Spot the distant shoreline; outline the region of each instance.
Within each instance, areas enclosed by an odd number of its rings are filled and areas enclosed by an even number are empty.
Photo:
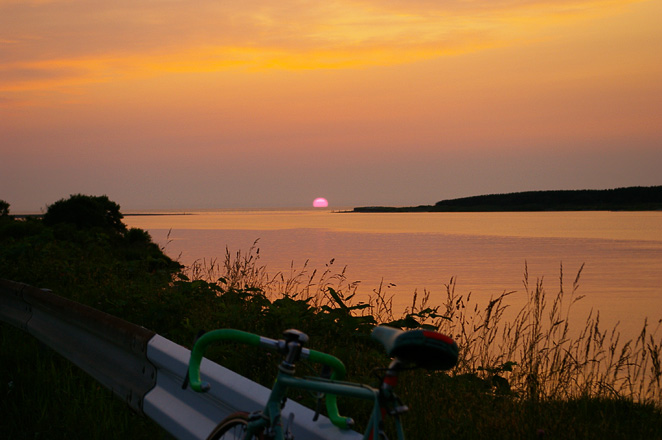
[[[193,213],[184,212],[182,213],[131,213],[125,214],[127,213],[122,213],[122,217],[141,216],[179,216],[196,215]],[[41,218],[45,215],[40,213],[41,214],[11,214],[11,217],[18,219]]]
[[[351,211],[345,212],[364,213],[416,212],[522,212],[567,211],[658,211],[662,210],[662,186],[632,187],[601,190],[564,190],[534,191],[500,194],[485,195],[438,201],[435,205],[424,205],[405,207],[374,206],[356,207]]]
[[[123,213],[124,218],[125,217],[134,216],[180,216],[195,215],[194,213],[190,213],[185,212],[181,213],[128,213],[130,214]]]

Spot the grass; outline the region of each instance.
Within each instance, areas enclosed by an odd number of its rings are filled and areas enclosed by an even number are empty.
[[[191,275],[212,283],[215,278],[237,285],[233,274],[250,274],[253,285],[274,303],[285,298],[304,300],[320,313],[326,308],[340,307],[354,317],[405,328],[432,327],[452,336],[461,348],[459,364],[449,373],[410,372],[406,376],[401,394],[412,410],[406,417],[409,436],[413,438],[641,438],[662,438],[662,402],[660,380],[661,338],[657,327],[652,328],[644,321],[638,338],[623,341],[617,327],[602,329],[598,312],[592,312],[577,326],[571,319],[573,306],[583,298],[578,292],[582,268],[578,270],[568,291],[565,286],[563,268],[560,266],[558,291],[549,295],[541,278],[532,283],[525,265],[523,281],[526,300],[520,310],[511,310],[517,292],[504,292],[481,304],[458,292],[454,278],[446,286],[445,299],[441,305],[430,305],[431,292],[413,293],[411,305],[400,315],[393,311],[393,297],[386,296],[383,284],[374,290],[366,303],[354,302],[358,284],[348,282],[342,270],[334,275],[330,264],[321,272],[309,271],[306,265],[298,271],[293,269],[286,275],[268,276],[264,267],[259,267],[259,249],[254,247],[246,254],[227,255],[223,264],[200,262],[189,268]],[[385,364],[379,348],[359,340],[353,352],[342,353],[343,349],[332,344],[324,349],[348,360],[358,353],[370,353],[349,367],[353,380],[370,380],[370,368]],[[272,379],[273,371],[267,371],[267,377]],[[311,337],[312,344],[321,342]],[[361,414],[361,408],[351,408]],[[250,375],[250,367],[243,372]]]
[[[260,264],[258,243],[246,252],[226,252],[221,260],[202,261],[182,269],[165,257],[142,231],[79,230],[67,225],[44,226],[38,219],[21,222],[0,219],[0,277],[53,289],[57,293],[151,329],[169,339],[188,347],[199,330],[230,327],[278,338],[284,328],[295,327],[309,334],[311,348],[334,354],[346,363],[350,380],[375,383],[373,370],[389,363],[380,347],[368,335],[377,322],[408,328],[436,328],[454,338],[462,350],[459,365],[448,373],[406,372],[400,382],[400,395],[411,409],[404,418],[408,438],[458,439],[499,438],[662,438],[660,347],[662,342],[656,326],[643,323],[639,337],[626,341],[615,328],[603,329],[597,311],[578,323],[571,322],[573,307],[582,298],[578,290],[581,268],[567,288],[562,266],[557,289],[550,295],[542,278],[533,280],[524,268],[524,293],[503,292],[483,303],[460,291],[453,278],[448,282],[442,303],[433,305],[430,292],[413,293],[410,306],[401,312],[394,309],[388,286],[379,285],[367,296],[330,261],[324,268],[292,267],[288,273],[271,274]],[[5,438],[168,438],[156,424],[131,412],[125,404],[65,360],[20,331],[0,323],[0,430]],[[269,387],[279,359],[259,351],[231,346],[214,346],[208,357]],[[341,412],[365,422],[370,409],[365,402],[341,399]],[[313,403],[308,396],[293,396],[307,404]],[[302,374],[309,367],[301,363]]]
[[[358,284],[347,281],[343,270],[334,274],[331,261],[323,271],[309,270],[306,264],[301,269],[269,276],[265,267],[259,265],[259,248],[254,246],[245,254],[238,252],[233,256],[227,250],[224,262],[196,262],[187,270],[191,278],[212,283],[221,279],[230,289],[257,289],[271,301],[286,298],[305,302],[318,311],[326,307],[347,307],[353,317],[363,317],[380,324],[389,324],[407,328],[428,326],[452,336],[461,347],[460,360],[453,374],[475,374],[482,379],[500,377],[507,380],[512,393],[532,399],[620,398],[662,406],[661,382],[662,336],[659,331],[660,323],[653,327],[644,321],[637,339],[623,341],[617,325],[607,329],[601,328],[599,312],[591,312],[578,326],[570,320],[573,306],[584,297],[577,293],[583,265],[576,274],[568,292],[565,287],[563,266],[559,267],[559,291],[549,296],[541,278],[532,283],[526,265],[523,278],[525,301],[520,310],[513,312],[509,300],[516,296],[516,292],[504,292],[481,304],[472,301],[471,295],[458,294],[454,278],[446,285],[445,300],[441,305],[430,305],[430,292],[425,291],[420,296],[414,291],[411,305],[399,315],[393,310],[393,298],[385,295],[383,285],[374,290],[366,303],[351,301],[356,297]]]
[[[483,308],[468,303],[468,299],[455,293],[455,283],[448,284],[443,318],[434,323],[441,331],[452,335],[463,349],[457,371],[462,373],[481,372],[480,377],[504,377],[515,394],[531,399],[623,398],[642,403],[662,404],[660,381],[662,374],[660,367],[662,337],[659,333],[659,323],[653,330],[645,321],[638,337],[633,340],[622,340],[617,326],[607,329],[601,328],[599,312],[591,312],[578,327],[571,320],[571,310],[574,304],[583,298],[577,293],[581,268],[575,277],[570,292],[565,292],[563,270],[561,265],[558,292],[549,296],[540,278],[532,285],[525,267],[524,280],[526,303],[511,319],[504,319],[509,299],[514,292],[505,292],[490,299]]]

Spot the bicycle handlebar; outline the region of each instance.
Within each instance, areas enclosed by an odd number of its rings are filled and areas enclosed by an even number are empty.
[[[200,375],[200,365],[205,351],[208,345],[218,340],[231,340],[242,343],[246,345],[256,346],[260,346],[260,337],[250,333],[232,329],[219,329],[203,334],[195,343],[191,351],[188,371],[189,377],[189,383],[192,389],[198,392],[207,392],[210,388],[210,384],[206,382],[202,382]]]
[[[344,364],[337,358],[331,355],[321,352],[313,350],[309,350],[308,359],[313,362],[329,366],[332,370],[331,380],[342,380],[345,376],[346,372]],[[353,420],[349,418],[340,415],[337,404],[337,395],[333,394],[326,394],[326,405],[329,418],[334,425],[341,428],[346,429],[350,428],[353,424]]]
[[[234,341],[251,346],[260,346],[281,352],[286,349],[285,341],[275,340],[239,330],[231,329],[220,329],[203,334],[195,343],[192,349],[188,368],[189,382],[192,389],[198,392],[206,392],[211,388],[210,384],[201,380],[200,373],[200,365],[206,348],[213,342],[224,340]],[[337,358],[331,355],[311,349],[302,349],[301,358],[307,358],[313,362],[329,366],[332,370],[331,380],[342,380],[346,373],[345,365]],[[351,418],[340,416],[337,404],[337,396],[333,394],[326,394],[326,405],[329,418],[334,425],[344,429],[349,428],[353,422]]]

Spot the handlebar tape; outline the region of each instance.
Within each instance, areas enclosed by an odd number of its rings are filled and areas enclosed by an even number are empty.
[[[206,348],[212,343],[219,340],[232,340],[246,345],[257,346],[260,344],[260,337],[254,334],[234,329],[219,329],[203,334],[196,342],[191,352],[191,356],[189,364],[189,383],[192,389],[198,392],[205,392],[210,389],[210,385],[206,382],[201,382],[200,371],[200,364]]]
[[[310,361],[326,365],[332,368],[331,380],[343,380],[347,372],[344,365],[338,358],[328,354],[313,350],[309,350],[309,354],[308,358]],[[340,428],[345,429],[350,428],[353,424],[353,420],[349,418],[340,415],[339,412],[337,402],[337,396],[333,394],[326,394],[326,407],[329,418],[334,425]]]

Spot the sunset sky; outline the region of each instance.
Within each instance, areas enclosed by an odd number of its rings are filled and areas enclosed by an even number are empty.
[[[483,0],[232,1],[228,0],[0,0],[0,198],[10,203],[12,213],[36,212],[71,194],[107,195],[125,210],[219,208],[308,207],[316,197],[327,197],[330,207],[431,204],[443,199],[482,194],[547,189],[598,189],[662,183],[662,0]]]

